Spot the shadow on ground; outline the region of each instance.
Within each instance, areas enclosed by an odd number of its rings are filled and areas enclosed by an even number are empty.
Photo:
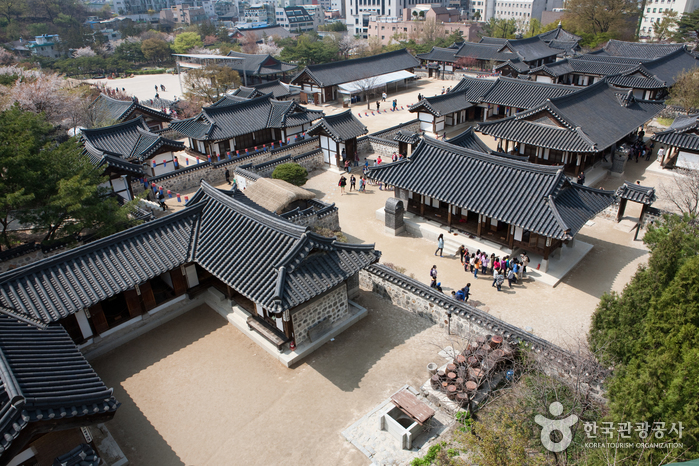
[[[561,282],[599,299],[606,292],[610,292],[617,277],[624,268],[634,265],[630,264],[649,253],[645,250],[622,245],[579,233],[576,238],[584,242],[594,244],[593,248],[577,266],[563,278]],[[614,261],[607,260],[613,253]]]
[[[391,305],[389,301],[374,297],[367,293],[362,293],[356,302],[368,309],[368,316],[353,326],[350,332],[346,332],[336,337],[334,342],[329,342],[305,361],[310,366],[344,392],[350,392],[359,388],[363,378],[377,362],[394,349],[404,344],[412,337],[435,325],[425,318],[412,314]],[[411,364],[406,359],[405,364]]]
[[[157,458],[157,464],[170,465],[185,465],[147,418],[124,388],[124,382],[133,376],[212,333],[228,323],[222,319],[198,319],[200,312],[212,312],[197,308],[174,320],[167,323],[91,362],[93,367],[108,387],[113,387],[115,397],[121,404],[114,419],[106,424],[121,447],[131,464],[156,464],[152,461]],[[139,451],[129,446],[140,443],[142,439],[134,441],[134,437],[144,437],[148,439],[149,451]],[[172,383],[186,383],[181,376],[174,374]],[[175,322],[181,319],[188,319],[187,325],[182,325]]]

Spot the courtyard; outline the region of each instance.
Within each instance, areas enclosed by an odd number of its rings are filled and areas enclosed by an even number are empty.
[[[221,465],[225,464],[256,465],[298,464],[311,465],[368,465],[368,459],[341,436],[341,432],[406,383],[418,387],[428,378],[426,364],[440,361],[437,351],[448,344],[444,330],[424,319],[401,310],[367,292],[362,292],[356,302],[370,310],[368,316],[318,350],[294,369],[285,368],[208,306],[200,306],[92,362],[95,369],[122,405],[108,427],[132,465]]]

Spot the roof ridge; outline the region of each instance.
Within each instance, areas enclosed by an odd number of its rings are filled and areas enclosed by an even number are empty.
[[[128,120],[121,122],[116,123],[112,125],[102,127],[94,128],[86,128],[80,130],[81,134],[87,134],[103,132],[108,129],[110,130],[122,128],[130,126],[135,126],[143,128],[142,125],[147,126],[141,114],[137,118]]]

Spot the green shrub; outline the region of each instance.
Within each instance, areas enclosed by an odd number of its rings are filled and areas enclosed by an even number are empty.
[[[272,178],[286,181],[297,186],[301,186],[305,184],[307,180],[308,172],[305,168],[298,164],[294,163],[286,163],[280,165],[275,168],[272,174]]]

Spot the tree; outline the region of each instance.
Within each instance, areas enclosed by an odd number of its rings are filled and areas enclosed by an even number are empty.
[[[364,98],[367,104],[367,109],[370,109],[370,102],[369,95],[374,92],[378,82],[378,77],[375,76],[356,81],[355,84],[360,93]]]
[[[638,15],[638,3],[634,0],[568,0],[564,20],[573,24],[577,31],[585,32],[596,34],[611,32],[621,34],[626,33],[629,28],[633,33]]]
[[[203,43],[198,33],[192,32],[185,32],[178,34],[175,38],[172,48],[175,52],[180,54],[187,53],[191,49],[195,47],[201,47]]]
[[[0,222],[2,242],[6,248],[12,247],[15,239],[8,229],[9,225],[14,219],[13,212],[24,208],[29,205],[35,198],[34,190],[41,181],[40,174],[41,170],[40,159],[36,156],[47,143],[51,130],[51,125],[40,115],[24,111],[16,105],[0,113]]]
[[[674,35],[674,40],[679,42],[690,41],[695,41],[699,35],[699,9],[696,9],[690,13],[684,13],[677,22],[677,29]]]
[[[483,27],[483,36],[499,38],[514,38],[514,35],[517,30],[517,24],[515,18],[506,19],[502,19],[491,17],[487,23]]]
[[[444,24],[437,23],[434,19],[430,18],[424,21],[423,30],[421,37],[424,42],[433,42],[446,36]]]
[[[256,33],[252,31],[247,31],[243,36],[240,42],[241,42],[242,50],[244,53],[253,54],[257,53],[258,46],[257,43],[258,39]]]
[[[145,61],[146,59],[142,49],[142,43],[139,41],[126,40],[115,47],[113,56],[115,59],[127,61],[134,63],[139,63]],[[167,47],[166,42],[164,47]]]
[[[541,23],[538,19],[534,18],[532,18],[529,22],[524,37],[526,38],[535,36],[541,33],[542,32],[542,28]]]
[[[170,47],[168,43],[163,40],[154,38],[152,39],[146,39],[141,42],[141,51],[146,60],[153,62],[167,61],[170,57]]]
[[[653,22],[654,35],[654,39],[659,42],[666,40],[671,36],[673,31],[677,27],[678,12],[673,10],[666,9],[660,21]]]
[[[691,167],[694,169],[677,169],[677,172],[670,183],[661,182],[660,191],[665,199],[669,199],[682,214],[699,215],[699,167]]]
[[[670,96],[669,103],[671,104],[680,106],[688,113],[694,109],[699,108],[699,70],[691,70],[682,73],[676,81],[669,91]]]
[[[64,103],[65,92],[63,88],[64,82],[62,78],[55,74],[47,74],[41,73],[38,77],[30,81],[22,81],[18,80],[15,84],[10,94],[11,101],[18,104],[23,110],[30,111],[36,113],[43,113],[49,121],[57,122],[63,117],[65,110],[65,101]]]
[[[94,57],[97,55],[91,47],[87,46],[86,47],[82,47],[77,49],[73,52],[73,57],[75,58],[88,57]]]
[[[287,163],[276,166],[272,174],[272,179],[280,179],[300,187],[306,183],[308,174],[307,169],[296,163]]]
[[[614,365],[614,374],[607,379],[609,416],[604,421],[617,422],[648,422],[651,428],[658,428],[657,422],[670,426],[681,422],[684,432],[680,439],[677,433],[667,432],[660,436],[651,431],[647,441],[670,444],[666,449],[642,450],[632,441],[630,448],[621,449],[617,456],[629,458],[632,464],[664,464],[668,462],[696,458],[699,453],[699,386],[696,382],[699,378],[699,259],[699,223],[695,215],[666,215],[658,224],[649,226],[644,241],[651,251],[647,267],[641,266],[622,293],[604,296],[593,317],[589,340],[594,347],[604,340],[610,343],[606,350],[606,363]],[[683,449],[672,448],[672,443],[683,443]]]
[[[217,65],[209,65],[200,69],[192,69],[187,72],[184,80],[187,91],[188,97],[196,97],[203,98],[211,102],[218,100],[229,90],[239,87],[241,81],[238,73],[227,66]]]

